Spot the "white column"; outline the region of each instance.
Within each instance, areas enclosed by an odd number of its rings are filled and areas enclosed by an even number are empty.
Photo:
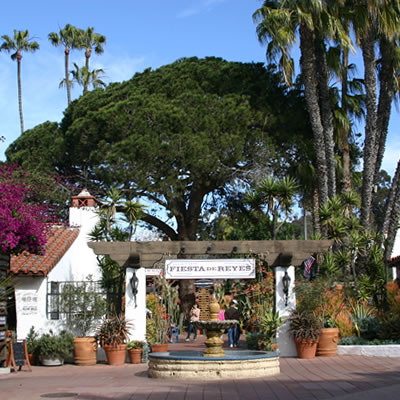
[[[397,267],[395,266],[396,267],[392,267],[392,272],[393,280],[396,280],[397,278]]]
[[[133,268],[127,268],[126,273],[126,290],[125,297],[126,301],[125,310],[125,318],[132,323],[133,327],[129,336],[129,340],[137,340],[144,341],[146,333],[146,277],[144,268],[135,269],[138,280],[138,292],[136,296],[136,304],[132,291],[130,281],[133,275]]]
[[[275,280],[276,284],[275,291],[276,311],[279,312],[279,316],[284,318],[289,316],[291,310],[296,308],[296,299],[294,290],[295,284],[295,270],[293,266],[287,268],[281,267],[275,267]],[[293,338],[289,334],[288,330],[289,326],[288,322],[286,322],[278,329],[277,339],[280,356],[285,357],[291,357],[298,356]],[[289,296],[287,300],[287,306],[285,305],[286,299],[283,290],[283,286],[282,279],[286,271],[287,271],[290,278],[289,292]]]

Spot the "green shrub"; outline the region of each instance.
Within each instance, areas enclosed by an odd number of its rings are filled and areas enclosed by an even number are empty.
[[[145,342],[141,341],[129,341],[127,344],[127,350],[136,349],[143,349]]]
[[[74,345],[73,340],[73,335],[65,331],[61,331],[58,335],[54,334],[52,330],[50,330],[49,333],[44,334],[38,339],[37,346],[37,351],[40,357],[57,358],[64,358],[68,356],[72,356],[73,349]]]

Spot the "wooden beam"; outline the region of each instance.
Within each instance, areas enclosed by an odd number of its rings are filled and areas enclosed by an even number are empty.
[[[88,246],[94,250],[95,254],[100,255],[107,254],[120,265],[124,266],[152,268],[157,261],[164,256],[166,258],[177,258],[178,255],[187,255],[193,258],[204,258],[208,256],[218,256],[247,255],[245,256],[257,255],[266,261],[270,266],[274,266],[289,262],[287,257],[291,256],[290,265],[298,266],[307,258],[314,253],[319,253],[326,252],[333,244],[332,240],[272,240],[270,241],[168,241],[146,242],[89,242]]]

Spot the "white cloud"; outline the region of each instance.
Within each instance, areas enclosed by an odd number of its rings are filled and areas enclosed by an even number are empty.
[[[177,18],[185,18],[190,17],[199,13],[200,11],[200,9],[198,8],[187,8],[177,14]]]
[[[108,83],[111,82],[120,82],[131,79],[136,72],[141,71],[147,67],[146,62],[147,56],[131,57],[127,55],[113,58],[112,55],[109,55],[93,64],[94,68],[102,68],[104,71],[104,81]],[[101,61],[105,61],[101,64],[99,62]]]

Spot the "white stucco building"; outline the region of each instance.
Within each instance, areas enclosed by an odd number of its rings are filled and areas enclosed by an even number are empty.
[[[53,296],[57,295],[59,289],[63,282],[72,281],[85,281],[88,275],[92,275],[93,280],[101,280],[101,274],[94,251],[87,246],[88,236],[98,221],[97,208],[97,200],[85,190],[77,196],[72,197],[72,204],[69,211],[69,225],[52,226],[46,247],[46,251],[43,256],[33,255],[25,252],[17,256],[12,256],[10,269],[14,277],[17,338],[22,339],[26,337],[31,327],[34,326],[36,331],[43,333],[51,329],[56,333],[64,327],[52,300]]]

